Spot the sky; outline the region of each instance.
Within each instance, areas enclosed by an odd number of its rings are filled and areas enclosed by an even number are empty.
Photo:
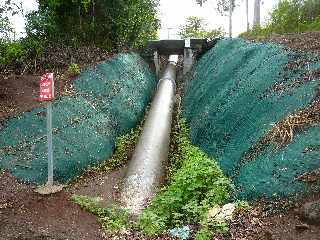
[[[214,8],[215,0],[209,0],[201,7],[196,4],[196,0],[160,0],[159,15],[161,22],[161,29],[159,32],[159,38],[162,39],[171,39],[178,38],[177,33],[181,25],[182,25],[186,22],[186,18],[190,16],[196,16],[204,18],[204,19],[207,24],[207,29],[212,29],[222,27],[228,33],[228,17],[219,15]],[[237,4],[233,17],[233,36],[237,36],[242,32],[246,31],[245,0],[236,0]],[[261,13],[261,19],[263,24],[268,18],[268,14],[277,3],[280,0],[262,0]],[[24,21],[21,15],[17,15],[11,18],[11,20],[16,30],[18,36],[22,36],[21,32],[24,32]],[[37,5],[36,0],[22,0],[25,12],[37,9]],[[253,6],[254,0],[249,0],[249,19],[252,27],[253,13]],[[1,4],[6,0],[0,0]]]
[[[228,32],[229,21],[227,16],[222,17],[215,9],[215,0],[209,0],[200,7],[196,2],[196,0],[161,0],[159,12],[162,26],[159,34],[161,39],[168,39],[168,30],[170,39],[177,38],[176,34],[180,26],[186,22],[186,18],[190,16],[196,16],[204,18],[204,19],[207,24],[207,29],[212,29],[222,27],[226,33]],[[236,0],[237,5],[233,15],[233,36],[237,36],[246,30],[246,15],[245,0]],[[262,0],[261,11],[261,19],[262,23],[266,22],[269,16],[269,12],[275,7],[279,0]],[[249,16],[250,26],[252,26],[253,18],[253,8],[254,0],[249,0]]]
[[[24,26],[25,28],[24,18],[20,15],[22,14],[18,14],[10,18],[10,20],[14,27],[17,34],[16,36],[18,37],[23,36],[22,32],[25,32]],[[22,2],[24,11],[26,13],[32,10],[36,10],[38,5],[37,4],[36,0],[24,0],[20,2]],[[3,5],[5,1],[6,0],[0,0],[0,5]]]

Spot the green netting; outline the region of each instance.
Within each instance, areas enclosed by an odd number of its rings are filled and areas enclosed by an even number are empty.
[[[64,97],[54,102],[53,110],[54,173],[56,181],[65,182],[73,178],[89,165],[97,163],[108,158],[112,153],[116,137],[117,137],[136,125],[142,118],[145,107],[149,100],[156,83],[154,74],[149,69],[146,63],[136,54],[121,54],[113,59],[97,65],[95,68],[84,71],[74,83],[76,93],[70,97]],[[29,112],[25,113],[15,118],[8,119],[5,123],[5,128],[0,131],[0,168],[8,169],[17,177],[25,181],[39,183],[45,183],[47,176],[46,116],[46,108],[36,108]]]
[[[252,198],[263,196],[273,196],[278,195],[285,196],[302,191],[306,191],[306,186],[294,178],[309,170],[313,170],[320,167],[320,151],[305,152],[306,147],[320,145],[320,126],[314,126],[307,131],[297,135],[292,143],[277,152],[269,148],[250,161],[242,161],[244,154],[271,128],[273,124],[281,120],[289,114],[304,108],[315,99],[315,86],[319,83],[319,79],[306,79],[304,74],[315,69],[320,69],[320,62],[314,57],[307,54],[292,52],[274,44],[253,44],[241,39],[220,40],[217,45],[203,56],[194,67],[189,79],[185,81],[184,91],[183,110],[190,127],[190,135],[192,142],[217,159],[226,174],[232,178],[237,190],[237,196]]]

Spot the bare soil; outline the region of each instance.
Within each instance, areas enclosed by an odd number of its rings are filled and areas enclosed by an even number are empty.
[[[283,45],[293,50],[301,51],[306,52],[310,52],[316,55],[320,56],[320,32],[306,32],[304,33],[296,33],[282,34],[284,35],[278,34],[274,34],[262,40],[264,42],[271,42]]]
[[[0,131],[1,129],[1,120],[9,117],[14,116],[20,113],[28,111],[35,107],[44,106],[45,103],[38,101],[39,89],[40,75],[18,75],[12,74],[10,75],[0,74]],[[55,97],[57,98],[61,96],[71,95],[74,94],[72,84],[74,78],[69,77],[64,74],[55,74]]]
[[[268,202],[260,201],[254,204],[250,210],[246,212],[238,212],[233,221],[230,227],[230,236],[225,239],[244,240],[320,240],[320,225],[312,225],[303,221],[300,216],[300,209],[303,204],[307,202],[318,201],[320,200],[320,193],[307,196],[298,201],[293,202],[288,200],[283,200],[272,202]]]
[[[67,186],[62,192],[46,196],[42,196],[35,192],[35,186],[18,182],[13,176],[6,172],[0,173],[0,240],[23,239],[55,239],[62,240],[73,239],[85,240],[98,239],[126,239],[130,240],[147,239],[151,239],[143,236],[140,232],[124,231],[115,235],[109,235],[103,232],[95,216],[82,210],[78,205],[69,200],[72,194],[76,194],[102,198],[106,205],[110,204],[114,199],[117,199],[121,182],[126,170],[126,167],[106,173],[98,172],[82,176],[75,182]],[[273,202],[266,202],[262,200],[253,204],[253,206],[247,211],[237,212],[230,226],[230,234],[227,236],[216,236],[212,239],[231,240],[320,240],[320,225],[311,225],[301,220],[299,214],[299,209],[302,203],[320,200],[320,193],[304,197],[299,201],[280,200]],[[167,235],[163,235],[152,239],[172,239]]]
[[[22,239],[26,240],[43,239],[75,240],[96,239],[105,239],[104,234],[95,216],[92,215],[80,209],[80,207],[70,201],[70,194],[66,191],[47,196],[40,195],[34,192],[35,186],[20,183],[12,176],[5,172],[0,175],[0,240]]]
[[[26,111],[36,106],[39,106],[40,104],[37,100],[40,77],[39,76],[25,75],[22,76],[18,75],[9,75],[11,76],[4,75],[0,75],[0,119],[17,114],[17,113]]]
[[[105,207],[116,202],[119,198],[119,194],[122,182],[122,180],[125,176],[127,166],[112,171],[107,173],[105,172],[96,172],[88,174],[84,174],[84,175],[77,179],[77,181],[71,184],[66,190],[71,194],[83,195],[93,197],[98,197],[102,200],[101,202],[103,203],[102,207]]]

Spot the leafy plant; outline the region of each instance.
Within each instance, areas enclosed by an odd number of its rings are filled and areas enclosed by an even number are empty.
[[[174,167],[179,166],[180,168],[173,172],[169,186],[166,187],[153,198],[150,205],[142,214],[139,218],[138,226],[148,235],[155,235],[161,233],[166,229],[185,224],[196,224],[203,221],[206,217],[209,208],[215,205],[223,203],[228,196],[230,185],[230,181],[224,176],[222,171],[214,160],[210,158],[198,148],[192,145],[188,137],[188,130],[185,121],[181,120],[179,123],[179,132],[176,136],[178,139],[177,154],[173,163]]]
[[[73,1],[53,0],[51,1],[39,0],[39,10],[32,13],[29,20],[36,24],[30,24],[29,32],[33,32],[43,35],[48,35],[52,38],[58,38],[62,41],[70,43],[70,38],[72,42],[85,43],[94,43],[100,46],[106,47],[110,50],[116,48],[127,48],[143,46],[147,40],[156,38],[158,29],[160,25],[157,16],[157,12],[158,0],[138,0],[134,1],[116,0],[100,0],[102,1],[90,0]]]
[[[195,240],[210,240],[212,236],[212,231],[208,230],[210,229],[206,227],[204,227],[200,229],[197,233],[195,237]]]
[[[69,76],[74,77],[79,75],[81,70],[80,69],[79,65],[74,63],[73,63],[69,65],[68,70],[68,72],[67,70]]]
[[[25,50],[21,44],[17,42],[7,42],[9,43],[0,44],[0,49],[2,53],[0,57],[0,67],[4,67],[11,64],[22,64],[25,59],[26,55],[26,51]]]
[[[243,201],[239,200],[235,202],[235,208],[240,211],[245,211],[249,209],[250,207],[249,203],[247,201]]]

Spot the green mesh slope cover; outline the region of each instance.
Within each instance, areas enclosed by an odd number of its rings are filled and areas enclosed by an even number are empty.
[[[251,161],[241,161],[243,156],[274,124],[289,114],[308,105],[315,98],[315,87],[319,80],[307,81],[297,85],[297,79],[301,79],[306,70],[307,65],[303,68],[294,67],[292,71],[285,71],[285,67],[291,60],[303,59],[310,62],[309,69],[320,69],[320,64],[312,56],[286,51],[279,46],[271,44],[252,44],[240,39],[220,40],[215,48],[206,53],[194,67],[190,77],[185,83],[183,104],[185,116],[190,126],[190,136],[192,141],[210,155],[217,159],[226,174],[232,178],[237,190],[237,197],[254,198],[264,196],[287,196],[291,194],[306,190],[306,186],[294,178],[303,173],[320,167],[320,151],[304,152],[307,147],[319,145],[320,141],[320,127],[315,126],[295,137],[294,141],[282,150],[278,151],[268,149]],[[268,91],[277,82],[282,89],[276,91]]]
[[[53,117],[54,169],[55,179],[61,182],[65,182],[73,178],[89,165],[99,162],[108,158],[112,153],[116,138],[137,124],[143,116],[145,107],[155,86],[155,77],[148,67],[138,55],[132,54],[120,54],[115,58],[98,65],[93,69],[85,70],[74,83],[76,94],[70,97],[64,97],[53,104]],[[37,108],[18,117],[7,120],[4,129],[0,131],[0,168],[8,169],[20,179],[28,182],[45,183],[47,174],[46,108]]]

